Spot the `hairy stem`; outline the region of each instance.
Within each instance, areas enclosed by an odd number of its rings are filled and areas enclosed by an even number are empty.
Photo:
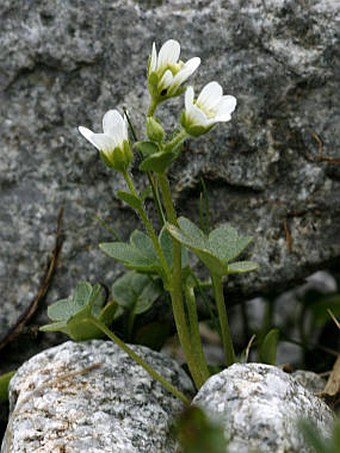
[[[171,276],[170,293],[172,304],[174,318],[179,339],[184,352],[189,369],[196,386],[198,389],[203,385],[201,373],[199,367],[199,363],[196,362],[196,358],[191,341],[183,302],[182,279],[181,252],[181,246],[179,242],[172,237],[173,251],[173,267]],[[159,183],[168,220],[173,225],[178,226],[176,211],[173,204],[168,180],[166,175],[164,174],[158,174]]]
[[[217,306],[218,314],[220,325],[223,346],[225,355],[226,365],[229,366],[236,362],[235,354],[230,332],[227,314],[224,298],[223,290],[222,277],[218,275],[211,273],[211,276],[214,294]]]
[[[170,270],[161,247],[157,236],[153,227],[150,222],[146,212],[143,206],[142,201],[140,207],[137,211],[144,224],[146,228],[150,238],[152,241],[156,251],[158,255],[163,269],[168,279],[170,275]],[[128,172],[124,172],[123,175],[131,193],[131,194],[140,199],[139,195]]]
[[[156,371],[143,359],[136,353],[125,343],[111,331],[105,325],[95,318],[91,318],[91,322],[122,349],[133,360],[139,365],[145,369],[151,376],[153,378],[159,382],[170,392],[175,396],[183,401],[187,405],[191,404],[190,403],[189,399],[180,391],[169,382],[160,374]]]
[[[185,284],[185,297],[187,305],[187,309],[189,321],[191,341],[192,341],[192,347],[196,357],[196,360],[199,365],[199,369],[201,378],[203,384],[210,376],[203,350],[201,338],[199,331],[199,325],[197,313],[196,299],[195,296],[194,289],[190,284]]]

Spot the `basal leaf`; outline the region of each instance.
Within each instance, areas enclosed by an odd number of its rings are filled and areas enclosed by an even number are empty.
[[[242,273],[254,271],[258,269],[258,264],[254,262],[250,261],[242,261],[238,262],[234,262],[229,264],[228,267],[228,274],[235,273]]]
[[[259,350],[259,357],[261,362],[268,364],[275,365],[276,361],[276,356],[279,339],[279,331],[277,328],[273,328],[268,332],[264,338]]]
[[[0,376],[0,402],[3,402],[8,400],[8,390],[9,382],[16,372],[17,371],[13,370],[1,375]]]
[[[48,314],[49,318],[53,321],[58,321],[67,320],[76,313],[83,309],[83,308],[89,301],[91,296],[92,290],[92,286],[87,282],[83,281],[78,283],[75,289],[73,296],[66,299],[62,299],[54,303],[48,307]]]
[[[60,322],[55,322],[41,326],[39,329],[40,331],[47,332],[58,331],[66,333],[68,333],[67,325],[67,321],[58,321]]]
[[[125,274],[114,282],[112,286],[112,296],[118,305],[136,314],[140,314],[148,310],[160,295],[162,291],[161,286],[156,283],[147,275],[132,271]]]
[[[98,317],[100,321],[104,322],[105,325],[109,326],[111,323],[122,315],[124,311],[117,303],[117,302],[113,300],[106,304],[102,309]]]
[[[100,248],[105,253],[111,257],[124,264],[127,268],[147,272],[156,272],[159,268],[159,263],[152,259],[148,256],[143,254],[140,250],[133,245],[120,242],[114,242],[110,243],[104,243],[100,244]]]
[[[53,321],[61,321],[69,319],[73,314],[74,313],[74,309],[72,299],[71,297],[70,297],[66,299],[62,299],[56,302],[49,306],[48,305],[47,313],[49,318]]]
[[[57,331],[64,332],[76,341],[95,338],[99,338],[103,335],[90,321],[91,317],[98,317],[105,301],[105,299],[101,291],[101,286],[98,284],[93,286],[89,283],[85,282],[80,282],[76,287],[73,295],[67,299],[62,299],[51,305],[48,309],[48,315],[53,322],[40,328],[41,331]]]
[[[85,308],[84,311],[78,313],[74,316],[68,321],[67,326],[64,332],[68,334],[73,340],[78,341],[84,341],[92,339],[98,339],[103,337],[104,335],[101,330],[96,327],[91,321],[91,316]]]

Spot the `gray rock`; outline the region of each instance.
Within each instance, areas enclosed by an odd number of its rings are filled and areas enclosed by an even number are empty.
[[[81,124],[98,131],[102,115],[107,109],[128,107],[137,130],[143,135],[143,116],[148,103],[145,76],[147,58],[154,40],[159,44],[172,37],[181,41],[184,59],[197,55],[203,60],[195,81],[198,90],[211,79],[219,80],[227,92],[238,97],[238,108],[232,122],[218,127],[201,142],[192,141],[180,161],[171,172],[179,210],[192,218],[197,217],[197,197],[201,176],[207,180],[212,223],[229,222],[255,237],[252,258],[261,264],[260,271],[252,275],[230,279],[229,294],[249,297],[258,292],[277,291],[317,269],[339,262],[340,250],[338,227],[340,218],[339,197],[339,167],[331,161],[339,148],[337,100],[339,91],[335,78],[338,62],[336,30],[339,10],[337,1],[311,0],[303,2],[195,0],[138,2],[131,0],[84,2],[80,0],[37,0],[33,2],[2,0],[0,6],[1,26],[0,35],[0,147],[2,157],[0,161],[0,290],[4,297],[0,317],[0,342],[27,307],[38,290],[48,256],[54,244],[56,218],[62,204],[65,208],[65,240],[62,258],[49,293],[49,302],[68,295],[78,280],[102,281],[110,285],[121,269],[98,250],[97,242],[111,240],[110,233],[99,226],[96,216],[100,216],[125,237],[136,227],[136,217],[113,196],[122,183],[120,176],[112,176],[99,160],[95,151],[79,137],[76,127]],[[162,107],[158,114],[171,125],[183,105],[183,98],[170,103],[170,114]]]
[[[203,385],[194,399],[193,403],[205,409],[209,415],[224,426],[226,435],[230,440],[228,447],[228,453],[248,453],[253,450],[262,452],[275,453],[289,452],[294,453],[302,453],[310,451],[304,444],[301,434],[297,430],[297,421],[303,417],[316,424],[324,435],[329,435],[333,419],[333,413],[323,401],[305,389],[293,378],[278,368],[262,364],[251,363],[249,364],[235,364],[224,371],[212,377]]]
[[[312,393],[316,394],[320,393],[324,390],[327,380],[316,373],[310,371],[304,370],[295,370],[291,375],[297,382]]]
[[[176,442],[169,432],[173,419],[183,406],[182,402],[166,391],[162,385],[152,379],[147,372],[134,362],[113,343],[97,340],[79,343],[68,342],[40,353],[32,358],[19,369],[10,384],[10,405],[11,415],[0,453],[36,451],[48,453],[57,451],[98,453],[109,452],[149,453],[174,452]],[[169,381],[188,396],[192,395],[193,389],[191,381],[177,363],[155,352],[140,346],[131,347]]]

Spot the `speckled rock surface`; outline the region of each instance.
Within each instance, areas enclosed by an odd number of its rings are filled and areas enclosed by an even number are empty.
[[[317,394],[321,393],[324,389],[327,382],[327,380],[318,374],[310,371],[304,370],[295,370],[291,375],[299,384],[312,393]]]
[[[224,371],[210,378],[199,391],[192,403],[203,407],[214,418],[224,425],[226,435],[230,440],[228,448],[228,453],[247,453],[252,450],[264,453],[306,453],[310,451],[304,444],[303,439],[297,431],[297,420],[301,417],[305,417],[316,424],[326,436],[332,427],[333,413],[324,402],[301,386],[295,379],[278,368],[261,364],[251,363],[249,364],[235,364]]]
[[[194,80],[198,90],[211,79],[218,80],[228,93],[238,97],[238,107],[232,122],[219,127],[202,141],[191,141],[186,152],[171,173],[179,210],[192,218],[196,217],[200,176],[207,180],[212,223],[229,221],[244,233],[255,235],[252,258],[261,264],[260,272],[252,275],[230,279],[229,293],[249,297],[258,292],[276,291],[330,263],[339,262],[340,249],[338,227],[340,218],[339,195],[340,179],[339,166],[330,159],[339,158],[339,117],[337,110],[339,92],[335,77],[338,66],[338,45],[336,35],[339,6],[337,1],[312,0],[298,1],[185,0],[168,2],[123,0],[87,2],[80,0],[37,0],[33,2],[2,0],[0,6],[1,26],[0,35],[0,188],[0,291],[5,295],[0,314],[0,341],[37,294],[48,254],[53,249],[57,216],[61,205],[65,208],[65,240],[62,257],[48,297],[49,302],[68,296],[78,280],[102,281],[109,285],[121,269],[98,250],[97,242],[110,240],[111,236],[97,221],[97,214],[125,237],[136,227],[136,217],[114,197],[115,189],[121,186],[121,180],[107,171],[92,148],[79,137],[76,127],[80,124],[99,131],[102,114],[108,109],[128,107],[137,130],[142,134],[143,114],[148,104],[145,75],[147,58],[154,39],[159,44],[172,37],[181,41],[183,59],[198,55],[203,59]],[[183,98],[170,103],[170,113],[161,107],[158,115],[172,124],[183,105]]]
[[[68,342],[56,347],[46,350],[30,359],[17,372],[10,385],[10,395],[11,417],[1,449],[1,453],[37,452],[46,453],[61,451],[77,453],[84,452],[94,453],[115,452],[144,453],[175,452],[175,440],[168,434],[174,416],[182,409],[182,403],[166,391],[162,385],[152,380],[148,374],[115,345],[110,342],[96,340],[81,343]],[[192,395],[193,389],[190,379],[179,367],[177,363],[146,348],[133,346],[134,350],[174,385],[188,396]]]

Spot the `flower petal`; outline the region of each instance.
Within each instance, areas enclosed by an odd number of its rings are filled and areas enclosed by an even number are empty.
[[[170,39],[164,43],[159,52],[157,66],[157,70],[160,71],[165,70],[166,66],[174,64],[178,61],[180,53],[180,45],[177,41]]]
[[[215,119],[214,117],[215,122],[226,122],[231,120],[231,115],[234,110],[235,110],[236,104],[237,102],[235,97],[227,95],[229,96],[223,96],[220,102],[216,108],[215,111]]]
[[[79,126],[78,129],[81,134],[87,140],[95,147],[100,151],[106,151],[114,149],[116,145],[115,141],[110,137],[104,134],[96,134],[87,128],[83,127],[84,126]]]
[[[186,62],[182,68],[175,76],[172,85],[172,89],[175,90],[192,75],[195,70],[197,69],[201,62],[201,59],[198,57],[194,57]]]
[[[220,116],[228,113],[229,114],[234,113],[232,112],[236,109],[237,101],[235,97],[230,95],[226,95],[222,97],[222,98],[216,109],[216,116]]]
[[[194,89],[192,86],[188,86],[185,93],[185,108],[186,110],[190,110],[193,105],[194,97]]]
[[[207,84],[202,90],[197,99],[197,105],[204,110],[213,110],[220,101],[223,94],[223,90],[220,84],[214,81]]]
[[[113,138],[105,134],[93,134],[91,143],[100,151],[102,151],[106,153],[114,150],[117,146],[116,140]]]
[[[152,46],[152,50],[150,59],[149,70],[149,74],[152,72],[156,71],[157,67],[157,54],[155,42],[154,42]]]
[[[174,78],[172,73],[170,70],[166,70],[164,74],[159,83],[158,87],[160,91],[161,91],[168,88],[172,83]]]
[[[93,141],[93,137],[95,134],[89,129],[85,127],[81,126],[79,126],[78,129],[81,135],[93,145],[93,146],[97,147],[95,143]]]
[[[110,110],[105,113],[105,114],[102,120],[102,124],[103,132],[107,135],[113,137],[117,134],[117,130],[121,129],[122,127],[123,119],[119,112],[116,110]]]
[[[209,121],[203,111],[196,106],[197,105],[192,105],[192,106],[187,112],[186,110],[186,115],[187,119],[191,122],[193,126],[204,126],[202,127],[208,126],[209,122]]]
[[[123,142],[123,141],[128,139],[128,135],[127,126],[126,122],[117,110],[110,110],[104,114],[102,124],[103,122],[103,130],[105,134],[113,139],[119,147]]]

